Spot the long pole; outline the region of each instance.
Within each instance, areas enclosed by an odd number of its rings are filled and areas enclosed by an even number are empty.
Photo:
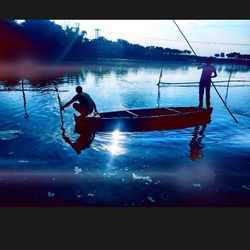
[[[57,92],[57,97],[59,105],[60,112],[61,124],[61,128],[64,134],[65,130],[64,127],[64,123],[63,116],[61,108],[62,107],[62,103],[59,95],[58,84],[56,84],[55,88]]]
[[[211,81],[211,82],[217,93],[220,98],[228,111],[232,117],[235,121],[237,124],[238,122],[237,120],[227,106],[223,99],[219,93],[212,80]],[[196,57],[197,55],[192,47],[183,33],[175,21],[173,19],[173,21],[177,27],[179,31],[180,31],[184,38],[187,42],[189,46],[195,55]]]

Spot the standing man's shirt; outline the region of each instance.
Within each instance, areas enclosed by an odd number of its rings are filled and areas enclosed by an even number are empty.
[[[209,64],[204,64],[206,65],[199,66],[198,69],[202,68],[203,69],[202,72],[200,80],[200,83],[206,84],[210,84],[212,76],[213,71],[215,75],[217,75],[215,67]]]

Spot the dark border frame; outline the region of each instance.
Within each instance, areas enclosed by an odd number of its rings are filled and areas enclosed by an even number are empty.
[[[6,239],[8,243],[30,242],[33,237],[36,241],[34,247],[41,245],[49,249],[54,242],[57,247],[68,240],[68,248],[74,249],[74,245],[84,247],[88,241],[93,245],[100,244],[99,249],[105,249],[110,243],[117,244],[117,249],[124,247],[131,249],[137,248],[136,239],[140,250],[145,245],[155,249],[168,248],[172,244],[188,248],[188,244],[200,245],[199,250],[208,245],[212,249],[223,246],[223,250],[233,240],[240,240],[234,245],[236,249],[240,249],[240,245],[244,245],[244,241],[247,237],[248,230],[244,231],[244,225],[249,226],[249,209],[245,208],[0,208],[0,215],[2,227],[5,233],[1,238]],[[188,1],[173,1],[169,2],[163,1],[144,1],[136,5],[134,1],[116,2],[110,3],[103,1],[98,2],[94,1],[87,2],[83,1],[79,3],[60,1],[39,1],[34,1],[29,3],[8,1],[3,4],[0,9],[0,18],[5,19],[174,19],[250,19],[250,13],[247,1],[225,2],[209,1],[209,6],[204,6],[206,2],[200,1],[195,3]],[[10,238],[5,238],[7,232]],[[222,245],[218,244],[222,239]],[[17,236],[20,241],[15,240]]]

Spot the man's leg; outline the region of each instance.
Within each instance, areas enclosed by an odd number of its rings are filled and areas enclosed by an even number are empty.
[[[206,104],[207,108],[210,108],[210,82],[207,86],[206,84]]]
[[[81,115],[86,116],[89,114],[89,111],[83,106],[79,104],[75,103],[74,102],[73,107],[74,109],[78,111]]]
[[[203,99],[204,89],[204,85],[201,83],[200,82],[199,89],[199,108],[202,108],[203,104]]]

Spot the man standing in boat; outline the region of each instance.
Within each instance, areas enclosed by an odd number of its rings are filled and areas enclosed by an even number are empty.
[[[203,68],[199,84],[199,108],[202,108],[203,104],[203,100],[204,90],[206,90],[206,104],[207,108],[210,108],[210,94],[211,78],[213,78],[217,76],[217,73],[215,67],[211,65],[212,61],[212,58],[210,57],[206,59],[206,64],[197,66],[199,67],[197,68],[199,69]]]
[[[73,103],[75,104],[73,104],[73,108],[78,111],[81,115],[86,116],[93,113],[93,116],[96,112],[97,114],[96,106],[94,102],[90,96],[86,93],[82,91],[82,87],[81,86],[77,86],[76,89],[77,94],[68,102],[61,107],[61,110],[63,110],[67,107]],[[80,103],[75,103],[74,102],[78,101]]]

